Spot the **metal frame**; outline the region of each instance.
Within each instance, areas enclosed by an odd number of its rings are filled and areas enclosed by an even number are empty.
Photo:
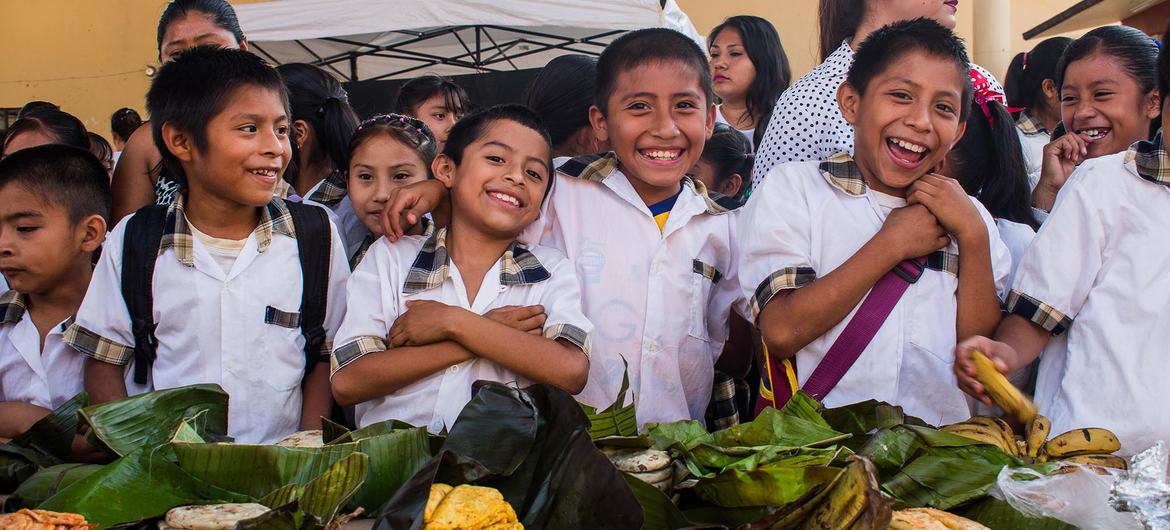
[[[303,41],[293,41],[314,58],[311,64],[327,68],[348,81],[364,81],[384,79],[439,65],[460,67],[475,72],[494,72],[519,69],[513,61],[522,57],[556,50],[598,56],[608,43],[602,40],[626,32],[622,30],[608,30],[584,37],[568,37],[521,28],[491,25],[471,25],[467,26],[449,26],[417,31],[395,31],[390,33],[406,35],[408,39],[384,45],[375,45],[341,37],[326,37],[319,40],[355,47],[354,50],[323,57]],[[410,66],[366,79],[359,79],[358,60],[363,57],[379,57],[411,62]],[[447,58],[410,49],[413,45],[430,40],[452,35],[465,52]],[[281,62],[263,49],[262,44],[249,42],[250,47],[276,64]],[[515,53],[511,52],[522,45],[529,45],[529,49]],[[512,38],[500,39],[501,33],[510,33]],[[338,68],[339,64],[347,65],[348,73]]]

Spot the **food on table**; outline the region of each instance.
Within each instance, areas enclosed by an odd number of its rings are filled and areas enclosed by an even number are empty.
[[[1026,462],[1045,462],[1053,460],[1120,469],[1127,469],[1126,459],[1112,454],[1121,449],[1121,443],[1113,432],[1103,428],[1087,428],[1075,429],[1046,440],[1051,428],[1050,419],[1038,414],[1031,421],[1025,424],[1026,433],[1022,436],[1016,435],[1008,424],[1000,419],[981,416],[976,416],[959,423],[943,426],[940,430],[995,446],[1005,453],[1022,459]]]
[[[497,489],[487,487],[464,485],[454,487],[444,484],[433,484],[430,493],[424,513],[422,530],[523,530],[523,526],[518,522],[516,512]]]
[[[93,525],[88,524],[85,518],[78,514],[29,509],[22,509],[14,513],[6,514],[0,514],[0,528],[7,530],[89,530]]]
[[[971,351],[971,359],[975,369],[976,378],[983,387],[994,404],[1019,421],[1023,425],[1029,424],[1037,414],[1038,410],[1035,404],[1009,381],[1006,376],[998,371],[991,360],[983,352]]]
[[[928,508],[913,508],[894,512],[890,526],[890,530],[991,530],[985,526],[976,522],[944,511]]]
[[[240,521],[254,518],[266,513],[270,510],[263,505],[254,503],[242,503],[238,504],[225,504],[194,506],[185,506],[174,508],[168,511],[163,521],[159,523],[159,530],[231,530]]]
[[[307,448],[324,446],[323,433],[321,430],[309,430],[294,433],[283,438],[275,443],[276,446],[289,447],[305,447]]]

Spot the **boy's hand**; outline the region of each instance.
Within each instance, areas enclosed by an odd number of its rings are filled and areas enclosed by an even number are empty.
[[[392,242],[397,242],[411,226],[415,225],[423,215],[433,211],[443,199],[447,191],[442,182],[435,180],[427,180],[394,189],[391,193],[382,217],[382,226],[385,236]]]
[[[882,237],[885,241],[882,246],[897,253],[898,262],[923,256],[947,246],[951,242],[945,231],[933,214],[920,203],[892,210],[875,238]]]
[[[985,354],[993,363],[997,370],[1006,375],[1010,372],[1009,365],[1019,355],[1010,345],[981,336],[974,336],[959,343],[956,348],[953,368],[959,388],[976,399],[988,405],[992,405],[991,399],[985,392],[983,385],[978,382],[975,377],[975,369],[970,357],[971,351],[979,351]]]
[[[952,234],[960,241],[975,236],[986,234],[987,230],[980,215],[962,186],[953,178],[932,173],[923,176],[913,183],[908,190],[907,197],[909,204],[920,204],[927,207],[946,231]]]
[[[538,335],[542,333],[547,316],[542,305],[531,305],[527,306],[505,306],[488,311],[482,316],[517,330]]]
[[[389,337],[390,347],[411,346],[422,346],[450,340],[451,336],[451,328],[458,312],[463,310],[459,308],[434,301],[425,300],[406,301],[407,311],[398,317],[391,327]]]

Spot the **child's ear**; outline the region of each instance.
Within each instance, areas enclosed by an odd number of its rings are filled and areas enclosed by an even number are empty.
[[[90,215],[78,223],[76,230],[80,248],[84,252],[91,253],[97,250],[104,241],[107,233],[107,223],[100,215]]]
[[[192,162],[196,151],[193,139],[185,132],[180,130],[172,124],[168,122],[163,124],[161,132],[162,139],[165,146],[170,153],[181,161],[186,162]]]
[[[949,148],[948,153],[960,142],[964,135],[967,127],[967,121],[963,119],[959,124],[956,135]],[[979,109],[972,109],[971,112],[977,111]]]
[[[605,116],[601,110],[597,105],[592,105],[589,109],[589,121],[593,128],[594,133],[597,140],[603,143],[609,143],[609,136],[607,124]]]
[[[1049,78],[1043,80],[1042,85],[1042,89],[1044,93],[1046,98],[1050,100],[1054,100],[1058,99],[1059,91],[1054,79]]]
[[[310,128],[306,121],[302,120],[296,120],[293,124],[293,129],[295,133],[296,143],[296,147],[298,150],[302,150],[310,133]]]
[[[1157,119],[1161,113],[1161,96],[1159,88],[1155,88],[1146,96],[1145,109],[1145,115],[1152,120]]]
[[[445,154],[438,154],[434,159],[432,163],[432,171],[434,178],[442,183],[445,187],[450,188],[452,187],[455,165],[453,160]]]
[[[716,120],[716,106],[712,102],[708,107],[706,123],[705,139],[710,140],[713,134],[713,131]]]
[[[743,183],[743,179],[741,175],[736,173],[725,179],[716,191],[721,194],[728,197],[734,197],[738,195]]]
[[[837,92],[837,102],[840,108],[842,115],[847,122],[852,125],[856,125],[856,120],[861,97],[861,93],[853,86],[847,82],[843,82],[840,86]]]

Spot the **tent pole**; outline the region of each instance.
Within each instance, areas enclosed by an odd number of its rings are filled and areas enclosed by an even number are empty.
[[[350,54],[349,58],[350,80],[353,81],[358,81],[357,64],[357,58],[356,54]]]

